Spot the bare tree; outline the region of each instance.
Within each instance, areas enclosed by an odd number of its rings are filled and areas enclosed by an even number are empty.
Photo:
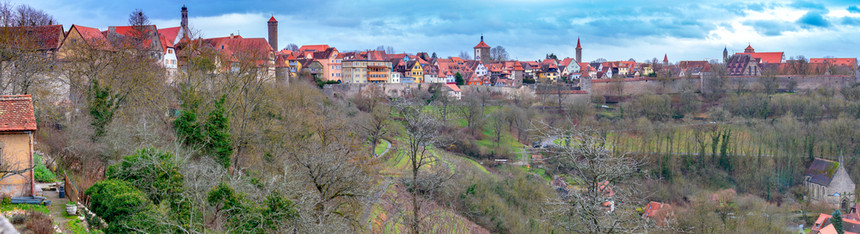
[[[505,48],[501,46],[496,46],[490,50],[490,58],[495,61],[505,61],[509,59],[509,55]]]
[[[437,138],[439,134],[439,124],[435,118],[423,111],[423,105],[405,102],[407,103],[397,103],[396,110],[401,117],[400,123],[403,125],[404,129],[402,138],[405,145],[405,149],[409,162],[409,170],[412,175],[409,182],[411,189],[412,217],[409,218],[409,225],[411,233],[419,233],[422,229],[420,213],[424,199],[421,197],[431,194],[440,184],[439,176],[431,176],[422,174],[425,167],[431,164],[438,162],[435,157],[427,150],[437,142]]]
[[[459,110],[461,117],[463,117],[471,134],[474,135],[474,129],[480,127],[483,118],[483,114],[480,105],[480,101],[475,95],[470,95],[464,98],[466,99],[460,104]]]
[[[637,174],[637,169],[640,163],[625,155],[609,151],[610,146],[604,137],[599,137],[597,132],[575,129],[567,130],[548,128],[548,134],[565,139],[567,143],[553,151],[565,172],[575,181],[579,182],[579,188],[561,188],[567,191],[568,196],[559,201],[549,203],[554,224],[569,232],[590,233],[638,232],[648,224],[640,218],[636,209],[638,190],[636,185],[625,183]]]
[[[24,4],[25,5],[20,5],[15,8],[14,16],[13,20],[9,20],[9,22],[15,22],[15,25],[11,25],[5,24],[8,26],[38,26],[49,25],[58,23],[52,16],[41,10],[33,8],[28,5]],[[10,7],[7,2],[4,6],[0,6],[1,8]],[[6,10],[0,10],[1,13]]]
[[[380,140],[390,131],[389,123],[390,121],[390,107],[384,103],[378,103],[369,111],[371,111],[364,119],[364,123],[359,125],[360,128],[365,135],[371,146],[369,149],[372,154]]]
[[[292,43],[288,44],[283,50],[288,50],[294,52],[299,52],[299,48],[296,44]]]
[[[459,53],[459,57],[462,59],[467,60],[471,60],[471,56],[468,52],[464,51],[462,51]]]

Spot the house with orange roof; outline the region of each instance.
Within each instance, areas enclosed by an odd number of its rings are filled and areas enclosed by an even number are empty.
[[[44,57],[53,57],[59,49],[62,42],[65,36],[62,25],[46,25],[44,26],[5,27],[0,27],[0,34],[3,34],[0,38],[0,43],[7,45],[15,45],[12,47],[24,52],[40,53]]]
[[[203,44],[215,52],[215,64],[221,72],[258,72],[260,76],[269,77],[274,77],[275,65],[275,53],[265,38],[244,38],[239,35],[230,35],[229,37],[225,37],[202,39]]]
[[[70,28],[63,40],[58,51],[58,58],[62,60],[76,53],[81,53],[85,51],[112,51],[113,47],[101,31],[95,28],[81,26],[73,24]]]
[[[330,48],[328,45],[304,45],[299,48],[300,53],[301,52],[321,52],[326,50]]]
[[[449,97],[451,97],[457,100],[461,100],[462,96],[462,93],[459,87],[455,84],[448,83],[447,85],[446,83],[446,88],[448,89],[448,93]]]
[[[323,81],[342,81],[342,57],[339,52],[336,48],[332,47],[324,46],[327,48],[322,51],[316,51],[311,54],[311,57],[316,60],[322,64],[324,70],[322,76]],[[307,53],[311,50],[305,50],[303,52]]]
[[[749,55],[753,58],[757,59],[760,63],[777,64],[784,62],[784,52],[755,52],[755,49],[749,45],[745,49],[743,53],[735,53],[738,54],[742,54]]]
[[[648,220],[652,220],[659,226],[665,226],[671,217],[674,216],[671,205],[658,202],[652,201],[647,204],[641,217]]]
[[[159,39],[161,42],[163,53],[162,66],[168,69],[168,74],[173,75],[178,67],[177,57],[174,43],[176,40],[176,38],[180,31],[180,27],[174,27],[170,28],[158,29]]]
[[[36,195],[35,182],[32,171],[34,163],[33,154],[34,134],[37,129],[37,125],[35,117],[33,104],[30,95],[13,95],[11,96],[0,96],[0,157],[2,157],[3,165],[2,170],[7,171],[0,179],[0,194],[13,197],[24,196],[32,196]]]
[[[700,77],[706,72],[710,72],[711,68],[708,61],[680,61],[678,66],[682,71],[677,75],[680,77],[684,77],[688,76],[695,77]]]
[[[342,60],[343,82],[346,83],[388,83],[392,82],[391,75],[391,62],[387,60],[378,60],[356,59]]]
[[[814,67],[818,70],[821,71],[820,74],[833,75],[853,75],[857,72],[858,68],[857,58],[810,58],[809,63],[810,67]]]
[[[561,76],[566,78],[570,80],[577,79],[579,78],[579,75],[572,77],[572,74],[579,74],[580,72],[581,68],[577,62],[572,58],[566,58],[561,61],[559,65],[560,69],[562,69]]]
[[[812,226],[810,233],[815,234],[837,234],[836,230],[832,224],[832,216],[828,214],[821,213]],[[850,219],[843,217],[843,234],[856,234],[860,233],[860,221]]]
[[[539,81],[543,83],[557,82],[559,75],[559,70],[558,61],[554,59],[545,59],[540,63],[540,67],[537,75]]]

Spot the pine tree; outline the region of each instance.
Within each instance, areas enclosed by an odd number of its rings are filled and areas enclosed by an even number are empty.
[[[223,97],[215,102],[215,108],[209,113],[208,118],[205,124],[205,135],[207,138],[206,145],[206,149],[209,154],[215,157],[217,162],[226,168],[230,167],[230,161],[233,150],[232,140],[229,131],[229,121],[225,113],[224,105],[225,97]]]
[[[176,137],[180,140],[187,146],[191,146],[193,147],[200,146],[204,143],[205,138],[201,129],[201,124],[197,118],[197,109],[199,101],[193,91],[189,89],[185,89],[185,100],[181,105],[182,109],[180,115],[173,123]]]
[[[464,85],[465,82],[461,74],[459,73],[461,72],[457,72],[455,75],[455,79],[456,85]]]
[[[123,98],[112,95],[109,86],[100,86],[98,80],[93,80],[92,84],[89,91],[90,95],[89,111],[91,116],[90,124],[94,129],[94,135],[90,138],[94,141],[104,135],[106,131],[105,128],[112,120],[115,111],[118,105],[122,102]]]
[[[831,215],[831,222],[833,226],[837,233],[842,234],[844,233],[843,226],[843,221],[839,209],[836,209]]]

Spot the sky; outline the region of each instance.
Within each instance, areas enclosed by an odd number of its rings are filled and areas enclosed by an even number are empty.
[[[749,44],[759,52],[785,51],[786,59],[794,56],[817,57],[860,57],[860,0],[819,1],[673,0],[566,1],[556,0],[439,0],[417,1],[373,0],[299,0],[277,1],[246,0],[242,1],[207,0],[127,0],[107,1],[85,0],[11,0],[12,4],[27,4],[51,14],[67,29],[73,24],[105,29],[109,26],[128,25],[128,14],[140,8],[158,28],[179,26],[181,6],[186,5],[189,10],[189,24],[205,38],[227,36],[233,33],[248,38],[267,38],[267,20],[273,15],[279,22],[279,48],[291,43],[299,45],[328,44],[344,51],[375,49],[378,45],[392,46],[397,53],[436,52],[440,57],[457,56],[462,50],[472,54],[472,48],[479,43],[481,34],[490,46],[504,46],[512,59],[525,60],[543,59],[551,52],[559,57],[575,57],[576,38],[581,38],[584,62],[602,58],[612,61],[634,59],[640,62],[668,55],[670,61],[721,59],[724,47],[731,53],[740,52]]]

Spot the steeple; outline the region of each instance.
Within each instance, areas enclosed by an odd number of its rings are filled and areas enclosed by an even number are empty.
[[[187,38],[189,29],[188,28],[188,11],[186,6],[184,4],[181,9],[181,25],[180,29],[182,32],[182,38]]]
[[[664,54],[663,65],[664,66],[668,66],[669,61],[668,60],[667,54]]]
[[[576,53],[576,61],[577,63],[581,63],[582,61],[582,48],[580,43],[580,39],[578,36],[577,41],[577,45],[575,49]]]
[[[728,54],[727,47],[724,47],[723,56],[723,62],[727,62],[728,60]]]
[[[755,50],[751,47],[751,43],[750,45],[747,45],[749,46],[745,48],[744,53],[755,53]]]

